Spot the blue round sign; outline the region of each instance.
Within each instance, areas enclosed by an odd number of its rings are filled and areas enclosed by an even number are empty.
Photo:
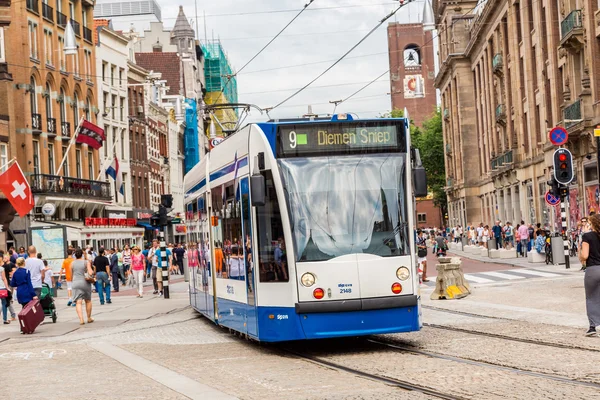
[[[553,145],[558,146],[560,146],[566,143],[568,139],[568,133],[564,128],[560,127],[555,127],[550,131],[549,135],[549,139]]]
[[[547,204],[551,206],[555,206],[559,204],[560,202],[560,198],[556,196],[555,196],[548,191],[545,195],[545,200]]]

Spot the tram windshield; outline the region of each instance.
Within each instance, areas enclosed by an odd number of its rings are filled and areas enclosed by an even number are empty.
[[[291,221],[292,233],[298,261],[323,261],[348,254],[365,253],[386,257],[409,254],[407,201],[411,198],[406,187],[406,153],[380,154],[301,158],[286,158],[278,160]]]

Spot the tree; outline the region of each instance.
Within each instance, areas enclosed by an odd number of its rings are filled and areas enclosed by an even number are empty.
[[[426,171],[429,191],[433,194],[434,205],[440,208],[444,216],[447,211],[447,197],[444,189],[446,182],[445,166],[441,111],[438,107],[429,119],[423,121],[423,128],[419,129],[411,120],[410,124],[411,140],[412,145],[419,150],[423,165]],[[396,109],[390,112],[380,115],[381,118],[403,118],[403,110]]]

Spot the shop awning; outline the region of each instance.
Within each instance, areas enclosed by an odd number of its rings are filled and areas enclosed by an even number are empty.
[[[154,227],[148,223],[138,221],[137,224],[137,225],[146,228],[144,229],[153,230],[156,228]]]

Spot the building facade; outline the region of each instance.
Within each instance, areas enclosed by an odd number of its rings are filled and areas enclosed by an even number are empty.
[[[130,1],[116,0],[98,0],[94,8],[94,18],[106,18],[112,20],[114,29],[126,32],[133,30],[140,32],[147,28],[153,22],[161,21],[161,8],[157,1],[153,0]]]
[[[388,44],[392,109],[402,110],[406,108],[410,117],[419,128],[423,122],[434,113],[437,106],[436,93],[434,86],[435,68],[432,31],[424,31],[422,24],[410,24],[390,23],[387,28],[388,36]]]
[[[552,172],[552,155],[555,149],[549,140],[549,131],[556,126],[565,127],[570,135],[566,146],[574,155],[576,178],[571,184],[569,198],[571,227],[582,216],[598,210],[598,185],[593,128],[600,123],[600,64],[593,61],[600,59],[600,29],[598,25],[598,2],[594,0],[568,4],[554,0],[540,1],[490,0],[479,5],[475,1],[433,2],[437,28],[440,33],[440,70],[434,83],[441,90],[449,211],[449,225],[497,221],[541,223],[557,230],[560,225],[560,209],[546,205],[544,198]]]

